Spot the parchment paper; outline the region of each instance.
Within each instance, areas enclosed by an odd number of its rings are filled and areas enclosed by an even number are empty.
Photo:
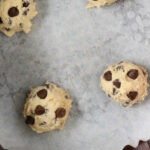
[[[97,9],[86,10],[85,7],[88,1],[84,0],[35,0],[37,3],[38,15],[33,21],[32,31],[27,35],[23,33],[17,33],[12,38],[8,38],[0,33],[0,144],[9,149],[44,150],[121,150],[127,144],[137,145],[139,139],[146,140],[150,138],[150,94],[143,103],[139,104],[127,109],[122,107],[108,99],[99,87],[99,77],[107,66],[123,60],[132,62],[144,66],[150,74],[150,0],[121,0],[112,5]],[[70,115],[63,131],[54,131],[43,134],[36,134],[24,123],[24,119],[22,113],[27,93],[29,88],[44,84],[43,83],[47,80],[55,82],[68,91],[73,99],[73,104]]]

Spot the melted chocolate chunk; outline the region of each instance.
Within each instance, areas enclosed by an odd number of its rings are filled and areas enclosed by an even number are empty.
[[[0,16],[0,24],[3,24],[2,18]]]
[[[67,111],[63,108],[62,107],[58,108],[55,112],[56,118],[63,118],[65,116],[66,112]]]
[[[139,92],[134,91],[130,91],[127,95],[127,97],[131,100],[133,100],[137,97],[138,93]]]
[[[28,2],[24,2],[23,5],[23,7],[27,7],[31,4]]]
[[[45,89],[43,89],[37,92],[37,96],[41,99],[45,99],[47,96],[47,90]]]
[[[8,11],[8,15],[11,17],[15,17],[19,15],[19,11],[17,7],[11,7]]]
[[[128,71],[127,76],[132,79],[135,80],[138,76],[138,70],[134,69],[132,69]]]
[[[33,125],[35,123],[35,119],[31,116],[27,116],[26,119],[25,123],[31,125]]]
[[[104,79],[107,81],[111,81],[112,79],[112,75],[111,71],[108,71],[104,73]]]
[[[39,105],[38,105],[35,110],[35,114],[37,115],[41,115],[45,113],[45,108],[43,106]]]
[[[117,87],[118,88],[120,88],[121,84],[122,83],[118,80],[120,79],[117,79],[113,81],[113,85]]]

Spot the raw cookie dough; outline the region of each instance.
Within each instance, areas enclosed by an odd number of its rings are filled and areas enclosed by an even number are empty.
[[[98,8],[105,5],[109,5],[117,1],[118,0],[89,0],[89,2],[86,8],[98,7]]]
[[[35,8],[35,2],[32,1],[34,0],[0,0],[0,31],[4,33],[5,34],[10,37],[16,33],[14,32],[24,31],[22,32],[28,33],[31,29],[32,24],[31,23],[31,19],[35,17],[37,14],[37,12]]]
[[[38,133],[46,132],[51,130],[58,129],[62,129],[68,116],[72,101],[69,97],[69,96],[64,90],[53,83],[49,83],[47,82],[44,86],[40,86],[33,89],[31,89],[30,93],[28,96],[24,109],[24,117],[26,118],[25,122],[35,131]]]
[[[101,77],[101,81],[100,85],[104,92],[115,101],[126,107],[129,107],[138,102],[143,101],[145,97],[147,94],[147,89],[148,85],[147,80],[148,76],[147,72],[143,67],[127,62],[121,62],[119,63],[114,65],[110,65],[105,71]]]

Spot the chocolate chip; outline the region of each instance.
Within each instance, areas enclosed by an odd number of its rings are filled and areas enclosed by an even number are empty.
[[[2,18],[0,16],[0,24],[3,24]]]
[[[114,87],[113,90],[113,96],[115,93],[116,89]]]
[[[142,71],[144,76],[146,75],[146,73],[143,69]]]
[[[124,107],[126,107],[131,103],[128,101],[124,103],[123,106]]]
[[[123,150],[135,150],[135,148],[129,145],[128,145],[124,147]]]
[[[131,102],[126,102],[124,103],[128,105],[130,103]]]
[[[67,95],[64,97],[67,99],[69,99],[69,96]]]
[[[45,84],[46,87],[49,88],[49,84]]]
[[[35,121],[35,119],[31,116],[27,116],[26,119],[25,123],[31,125],[33,125]]]
[[[23,5],[23,7],[27,7],[31,4],[28,2],[24,2]]]
[[[10,31],[12,29],[8,28],[5,28],[6,31]]]
[[[24,11],[23,14],[25,16],[27,16],[29,9],[28,9]]]
[[[132,69],[128,71],[127,76],[132,79],[135,80],[138,76],[138,70],[134,69]]]
[[[111,71],[108,71],[104,73],[104,79],[107,81],[111,81],[112,79],[112,75]]]
[[[127,97],[131,100],[133,100],[137,97],[138,93],[139,92],[134,91],[130,91],[127,95]]]
[[[47,97],[47,90],[45,89],[43,89],[39,91],[38,90],[37,94],[39,98],[44,99]]]
[[[114,87],[113,90],[113,95],[116,95],[118,93]]]
[[[113,81],[113,85],[117,87],[118,88],[120,88],[121,84],[122,83],[118,80],[120,79],[117,79]]]
[[[14,17],[19,15],[19,11],[17,7],[12,7],[8,10],[8,14],[10,17]]]
[[[47,124],[45,121],[43,122],[42,122],[38,125],[42,126]]]
[[[66,110],[65,109],[60,107],[61,108],[59,108],[55,111],[56,117],[57,118],[63,118],[65,116],[66,112]]]
[[[125,69],[124,71],[124,66],[121,65],[116,67],[116,71],[123,71],[124,73]]]
[[[35,114],[37,115],[41,115],[45,113],[45,108],[43,106],[39,105],[38,105],[35,110]]]
[[[20,28],[23,28],[23,23],[21,23],[19,24]]]

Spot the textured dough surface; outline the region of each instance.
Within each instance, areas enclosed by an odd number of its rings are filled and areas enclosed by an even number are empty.
[[[106,69],[101,77],[100,87],[104,90],[104,92],[115,101],[126,107],[132,106],[134,104],[138,102],[143,101],[145,97],[147,94],[147,89],[148,85],[147,80],[148,76],[147,72],[143,67],[127,62],[123,62],[113,65],[111,65]]]
[[[53,83],[47,83],[43,86],[40,86],[33,89],[31,89],[31,90],[26,101],[26,103],[24,109],[24,117],[26,118],[26,122],[32,129],[38,133],[46,132],[51,130],[58,129],[62,129],[68,116],[72,101],[69,97],[69,96],[64,90]]]
[[[98,7],[96,8],[98,8],[105,5],[109,5],[117,1],[118,0],[89,0],[89,2],[86,8]]]
[[[34,0],[0,0],[0,31],[4,33],[5,34],[10,37],[16,33],[17,32],[24,31],[22,32],[28,33],[31,29],[32,24],[31,23],[31,19],[35,17],[37,14],[37,12],[35,8],[35,2],[32,1]]]

